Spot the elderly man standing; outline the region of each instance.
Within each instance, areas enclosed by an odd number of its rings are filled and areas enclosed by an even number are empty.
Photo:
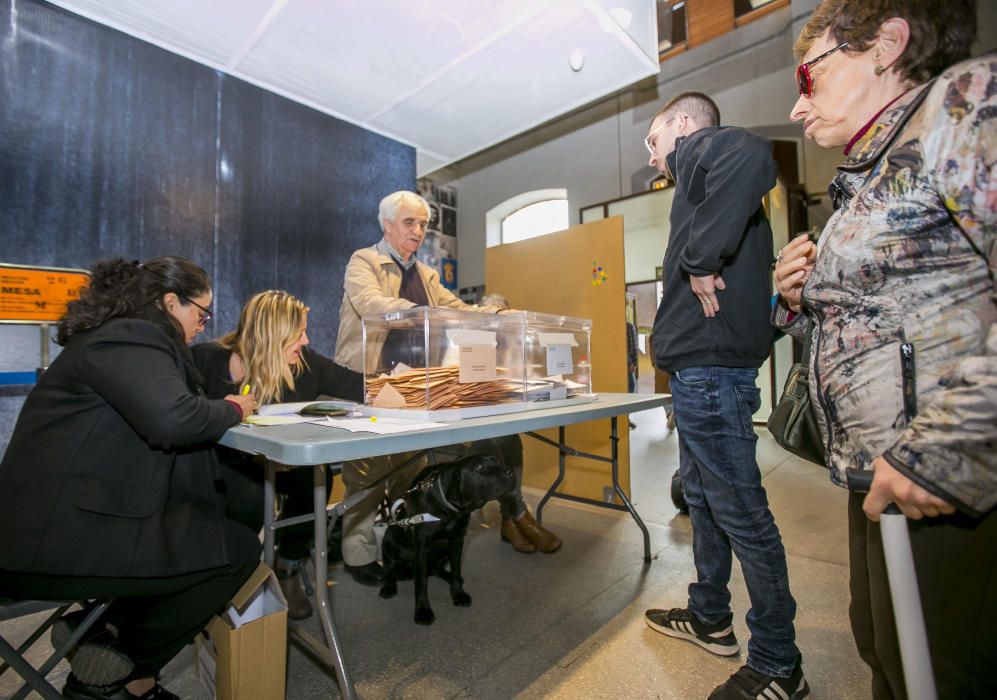
[[[355,371],[364,372],[361,317],[422,306],[434,306],[490,313],[500,313],[500,307],[467,305],[442,285],[437,271],[416,260],[415,255],[424,240],[430,212],[427,201],[413,192],[399,191],[386,196],[379,204],[379,219],[383,232],[383,240],[372,246],[355,251],[347,265],[335,358],[338,363]],[[526,508],[519,491],[522,472],[522,446],[518,436],[474,443],[473,451],[497,453],[517,472],[517,489],[500,500],[503,519],[501,534],[518,551],[527,553],[539,550],[550,554],[560,548],[561,542],[557,536],[540,526]],[[343,557],[346,570],[362,585],[377,585],[383,578],[383,571],[377,560],[377,547],[373,526],[376,510],[384,494],[384,489],[375,488],[367,498],[352,508],[343,519]],[[410,452],[381,458],[348,462],[342,468],[347,495],[369,487],[389,470],[397,470],[408,462],[413,463],[386,481],[390,494],[421,464]]]

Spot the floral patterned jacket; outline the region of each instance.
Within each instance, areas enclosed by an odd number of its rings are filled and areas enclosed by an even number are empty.
[[[832,185],[832,195],[846,201],[829,220],[819,240],[815,267],[803,290],[804,303],[815,319],[811,366],[818,418],[827,444],[827,460],[834,482],[843,483],[847,467],[868,468],[879,455],[921,486],[977,517],[997,504],[997,302],[994,279],[997,262],[997,171],[997,53],[954,65],[930,83],[914,89],[897,100],[857,142]],[[791,320],[778,304],[773,323],[797,336],[804,332],[803,316]],[[911,362],[901,358],[903,345],[914,354]]]

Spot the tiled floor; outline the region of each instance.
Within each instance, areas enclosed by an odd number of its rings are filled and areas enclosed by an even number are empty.
[[[432,627],[413,624],[412,584],[401,584],[399,597],[386,601],[378,598],[376,589],[360,587],[348,578],[334,587],[334,606],[350,669],[363,698],[703,698],[739,666],[742,658],[720,659],[686,642],[664,637],[646,627],[641,616],[646,608],[685,606],[687,584],[693,572],[689,519],[677,514],[668,496],[669,477],[677,467],[677,436],[666,431],[663,412],[658,409],[631,416],[638,428],[631,433],[633,501],[650,529],[653,563],[644,565],[640,532],[628,516],[554,500],[545,511],[545,523],[564,538],[564,548],[554,555],[520,555],[498,540],[496,508],[490,506],[469,533],[465,558],[465,584],[475,603],[468,609],[451,607],[445,584],[431,580],[430,595],[437,617]],[[869,675],[853,648],[847,622],[847,569],[845,494],[829,484],[824,471],[784,453],[759,429],[758,457],[774,513],[786,544],[792,589],[798,603],[797,633],[813,698],[868,698]],[[289,657],[288,699],[337,697],[334,679],[294,646]],[[201,698],[189,647],[163,671],[165,685],[185,698]],[[744,620],[748,600],[738,569],[732,584],[736,632],[743,646],[749,636]],[[0,678],[0,697],[9,697],[13,688],[11,672]],[[5,623],[5,634],[18,623]]]

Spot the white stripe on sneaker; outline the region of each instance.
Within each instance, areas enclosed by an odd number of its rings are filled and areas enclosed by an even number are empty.
[[[789,695],[774,681],[757,696],[761,700],[789,700]]]

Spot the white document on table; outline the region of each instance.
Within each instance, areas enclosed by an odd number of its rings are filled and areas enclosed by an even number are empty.
[[[264,415],[255,414],[246,417],[241,423],[258,426],[271,426],[295,424],[311,422],[315,418],[313,417],[298,415],[282,415],[278,414]]]
[[[375,417],[351,418],[337,418],[329,417],[322,421],[314,421],[315,424],[345,429],[351,432],[369,432],[383,435],[419,431],[447,426],[447,423],[419,421],[398,418],[374,416]]]

